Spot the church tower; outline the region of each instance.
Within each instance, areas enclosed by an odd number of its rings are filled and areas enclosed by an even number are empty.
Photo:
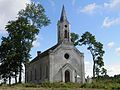
[[[63,43],[71,43],[70,34],[70,26],[66,16],[66,14],[64,6],[63,6],[60,19],[58,22],[57,26],[58,28],[58,44]]]

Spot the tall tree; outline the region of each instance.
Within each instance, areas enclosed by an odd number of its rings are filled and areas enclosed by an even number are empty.
[[[35,35],[39,33],[38,32],[39,30],[34,27],[35,26],[29,24],[27,20],[27,19],[21,17],[19,18],[15,21],[10,21],[6,27],[7,30],[9,34],[9,38],[10,36],[11,40],[14,44],[14,47],[13,45],[16,54],[15,55],[15,56],[18,61],[17,60],[19,67],[19,83],[21,83],[22,71],[22,63],[26,62],[26,60],[29,60],[30,56],[29,52],[30,52],[32,45],[32,43],[35,39]]]
[[[93,76],[94,78],[96,74],[99,75],[98,73],[99,71],[99,67],[100,69],[103,65],[104,67],[103,56],[104,52],[103,48],[103,44],[99,42],[96,41],[95,36],[94,36],[89,32],[85,32],[81,37],[81,39],[79,41],[81,45],[87,45],[88,47],[87,48],[90,52],[92,56],[93,60]]]
[[[45,10],[42,5],[38,3],[36,5],[33,1],[31,4],[27,4],[26,8],[22,10],[18,13],[19,17],[22,17],[27,19],[27,20],[30,24],[31,25],[35,27],[35,28],[39,30],[42,28],[40,27],[47,26],[50,22],[50,21],[46,15],[45,12]],[[26,74],[26,66],[27,62],[24,62],[25,68],[25,76]],[[26,61],[28,61],[27,59]],[[38,32],[39,34],[39,31]]]
[[[32,2],[31,4],[27,4],[27,5],[25,9],[26,10],[21,10],[18,15],[19,15],[17,19],[18,20],[8,22],[8,25],[6,25],[6,28],[13,44],[13,48],[15,52],[15,56],[11,58],[15,58],[13,59],[17,60],[19,73],[19,83],[21,83],[22,73],[22,64],[24,64],[25,65],[25,69],[26,69],[26,65],[29,60],[30,59],[30,55],[29,53],[32,47],[32,44],[35,39],[36,39],[35,36],[40,32],[38,31],[42,28],[40,27],[47,26],[50,22],[50,21],[46,15],[45,16],[45,11],[41,4],[36,4]]]
[[[73,43],[77,43],[75,44],[80,46],[83,45],[87,45],[87,48],[90,52],[92,56],[93,62],[93,77],[97,76],[97,74],[98,76],[100,72],[100,68],[103,66],[104,66],[103,58],[103,54],[105,53],[103,49],[103,44],[99,42],[96,41],[95,36],[94,36],[89,32],[85,32],[81,37],[81,39],[77,39],[73,40]],[[73,37],[71,34],[72,38],[77,37],[78,37],[77,34],[73,34]]]
[[[2,78],[2,80],[3,78],[5,83],[9,77],[9,84],[11,84],[11,77],[15,76],[15,74],[14,74],[16,70],[18,70],[17,66],[18,68],[17,64],[18,65],[16,61],[14,60],[13,59],[14,54],[15,55],[13,47],[13,44],[10,38],[9,37],[5,38],[7,37],[2,37],[2,41],[0,47],[0,64],[1,62],[0,67],[0,75]]]
[[[26,8],[18,13],[18,17],[17,20],[8,22],[8,25],[6,25],[6,28],[8,32],[8,36],[10,40],[9,39],[6,45],[8,45],[6,48],[4,44],[1,44],[0,49],[0,55],[3,57],[0,57],[0,73],[5,80],[6,81],[8,77],[9,72],[6,71],[8,71],[13,72],[15,77],[16,83],[17,81],[16,77],[17,75],[19,71],[19,83],[21,83],[22,71],[22,64],[24,63],[26,70],[26,63],[29,61],[30,55],[29,53],[32,47],[32,44],[35,39],[36,39],[35,36],[38,35],[38,34],[40,30],[43,26],[47,26],[50,22],[50,21],[46,15],[45,13],[45,9],[43,8],[41,4],[38,3],[36,4],[32,2],[31,4],[27,4]],[[3,65],[6,69],[5,71],[3,67]],[[6,39],[2,41],[5,42]],[[9,64],[11,63],[15,65],[13,65]],[[14,51],[13,53],[11,52]],[[8,70],[9,69],[11,70]]]

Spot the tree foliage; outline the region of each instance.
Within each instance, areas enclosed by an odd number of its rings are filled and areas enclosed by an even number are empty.
[[[39,33],[37,32],[40,31],[33,26],[28,23],[27,19],[21,17],[19,18],[15,21],[10,21],[6,27],[7,30],[9,34],[9,38],[10,37],[13,44],[14,44],[13,48],[14,46],[13,50],[14,48],[17,57],[15,58],[18,60],[19,66],[19,81],[21,84],[21,77],[22,67],[22,63],[27,62],[25,61],[30,59],[30,55],[29,53],[31,49],[32,45],[32,43],[35,39],[35,35]]]
[[[103,44],[99,42],[96,41],[95,36],[94,36],[89,32],[85,32],[81,37],[80,39],[74,37],[78,37],[78,35],[76,34],[71,34],[71,37],[74,38],[73,41],[73,43],[76,43],[73,45],[80,45],[78,46],[86,45],[87,46],[87,50],[89,50],[92,56],[93,62],[93,77],[98,76],[99,76],[99,75],[101,71],[102,70],[104,70],[100,68],[102,68],[103,65],[104,67],[103,56],[105,52],[103,49]]]
[[[107,70],[103,67],[101,71],[101,74],[104,76],[108,75],[107,74]]]
[[[2,37],[2,40],[0,48],[0,64],[1,62],[0,69],[0,75],[1,77],[4,81],[5,84],[7,80],[9,77],[9,85],[11,82],[11,77],[15,77],[18,71],[18,64],[16,60],[14,59],[16,58],[12,58],[15,56],[15,52],[13,48],[13,43],[9,37],[5,38],[7,37]]]
[[[17,74],[19,74],[19,83],[21,83],[22,75],[22,64],[24,64],[26,69],[26,65],[30,58],[30,49],[31,51],[33,41],[36,40],[36,34],[37,36],[39,32],[41,28],[41,27],[46,26],[50,23],[50,21],[46,15],[45,16],[45,11],[41,4],[36,4],[32,2],[31,4],[27,4],[26,8],[23,10],[21,10],[18,14],[17,20],[11,21],[10,20],[6,26],[6,29],[8,33],[8,37],[4,37],[0,46],[0,65],[0,75],[2,78],[3,79],[7,80],[9,77],[9,79],[13,76],[14,76],[16,80]]]
[[[45,10],[42,5],[38,3],[39,4],[36,4],[32,2],[31,4],[27,4],[26,8],[24,9],[26,10],[23,9],[20,11],[18,15],[20,16],[18,17],[22,17],[27,19],[31,25],[35,26],[36,28],[41,29],[42,26],[47,26],[50,22],[50,21],[46,15],[45,12]]]
[[[75,33],[71,33],[71,41],[73,42],[74,46],[78,45],[78,43],[79,35]]]
[[[99,76],[100,69],[103,65],[104,67],[103,56],[104,52],[103,48],[103,44],[99,42],[96,41],[95,36],[93,36],[90,32],[86,32],[80,37],[82,38],[78,41],[82,44],[80,45],[87,45],[87,48],[90,52],[92,56],[93,60],[93,77],[95,77],[95,75]]]

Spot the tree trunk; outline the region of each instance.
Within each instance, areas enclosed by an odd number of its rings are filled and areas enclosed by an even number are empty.
[[[15,84],[17,84],[17,72],[15,72]]]
[[[20,67],[19,74],[19,83],[21,83],[22,77],[22,64],[20,60],[20,65],[19,69]]]
[[[25,83],[27,83],[27,78],[28,80],[27,74],[26,70],[27,72],[27,67],[29,60],[26,59],[24,66],[25,66]]]
[[[27,63],[25,63],[25,83],[27,83],[27,78],[26,67]]]
[[[21,83],[21,82],[22,76],[21,78],[22,75],[21,70],[20,68],[19,77],[19,83]]]
[[[17,76],[15,76],[15,84],[17,84]]]
[[[93,59],[93,78],[95,78],[95,61]]]
[[[90,51],[92,55],[93,61],[93,78],[95,78],[95,57],[91,49]]]
[[[4,78],[3,82],[5,85],[7,81],[6,78]]]
[[[11,85],[11,77],[9,75],[9,85]]]

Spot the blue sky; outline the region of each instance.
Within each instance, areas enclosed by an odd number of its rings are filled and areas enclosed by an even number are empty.
[[[36,52],[39,51],[43,51],[51,47],[57,43],[57,21],[59,20],[61,13],[62,5],[63,7],[64,4],[67,15],[68,21],[70,22],[71,26],[71,32],[74,32],[80,35],[81,36],[84,32],[88,31],[94,35],[95,35],[97,41],[103,43],[105,52],[104,57],[105,67],[107,68],[109,76],[110,75],[119,74],[120,72],[119,67],[120,69],[120,42],[119,37],[120,37],[119,33],[120,19],[120,15],[119,11],[120,7],[120,0],[34,0],[35,2],[39,2],[42,4],[46,11],[47,16],[50,18],[51,22],[52,23],[48,26],[41,29],[39,35],[38,34],[37,39],[33,44],[34,46],[31,51],[32,58],[34,58],[36,56]],[[7,35],[7,34],[4,28],[5,24],[10,20],[14,20],[17,15],[17,12],[21,9],[25,7],[25,3],[30,3],[30,0],[4,0],[0,0],[0,37],[3,36]],[[92,61],[91,54],[86,50],[85,46],[81,47],[78,47],[79,50],[84,53],[85,57],[85,64],[86,76],[89,75],[91,76],[92,74]]]

